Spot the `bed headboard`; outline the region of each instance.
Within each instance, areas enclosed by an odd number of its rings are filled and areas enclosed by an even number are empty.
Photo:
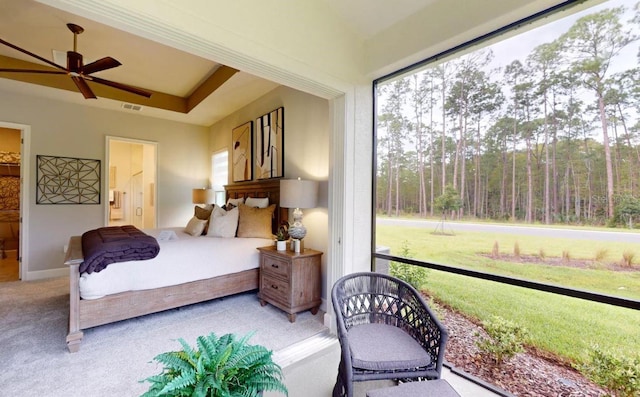
[[[269,204],[276,204],[276,208],[274,212],[274,217],[272,221],[272,230],[275,235],[279,227],[282,222],[288,222],[288,210],[280,207],[280,178],[276,179],[269,179],[225,185],[226,196],[226,200],[231,199],[252,197],[259,198],[269,198]]]

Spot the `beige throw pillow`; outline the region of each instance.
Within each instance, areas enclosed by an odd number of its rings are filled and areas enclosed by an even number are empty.
[[[272,227],[272,220],[276,205],[273,204],[265,208],[254,208],[242,204],[238,206],[239,212],[239,220],[238,224],[237,237],[273,238]]]
[[[209,237],[218,237],[231,238],[235,237],[237,228],[238,227],[239,211],[237,207],[227,211],[218,206],[216,206],[213,211],[209,220],[208,230],[206,234]]]
[[[207,222],[208,221],[199,219],[195,216],[190,219],[190,220],[185,228],[185,232],[193,236],[197,236],[202,235],[203,232]]]

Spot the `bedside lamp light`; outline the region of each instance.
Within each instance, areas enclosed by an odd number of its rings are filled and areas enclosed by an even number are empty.
[[[192,189],[192,202],[195,204],[210,204],[214,202],[214,193],[213,189],[200,188]]]
[[[306,235],[306,229],[302,223],[302,213],[301,208],[315,208],[317,200],[318,182],[303,180],[299,179],[280,180],[280,206],[284,208],[295,208],[293,212],[294,223],[289,228],[288,232],[291,237],[298,240],[302,240]]]

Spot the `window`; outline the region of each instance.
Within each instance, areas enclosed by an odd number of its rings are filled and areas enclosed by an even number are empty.
[[[228,182],[228,151],[225,150],[212,154],[212,185],[215,197],[215,204],[220,206],[224,205],[226,200],[224,187]]]
[[[531,344],[574,363],[585,358],[592,344],[640,357],[640,335],[635,327],[621,332],[620,323],[640,327],[640,247],[637,229],[640,216],[640,73],[638,69],[640,10],[636,0],[610,0],[487,46],[482,38],[375,81],[374,225],[376,269],[400,276],[445,304],[481,321],[497,315],[519,322],[531,332]],[[498,30],[492,39],[505,32],[507,28]],[[530,25],[533,19],[515,25]],[[623,307],[606,306],[598,301]]]

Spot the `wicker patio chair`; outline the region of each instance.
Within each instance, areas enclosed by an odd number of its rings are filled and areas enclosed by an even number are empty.
[[[341,359],[338,370],[337,380],[333,390],[333,397],[353,397],[353,382],[386,379],[401,379],[406,381],[436,379],[440,378],[444,354],[444,350],[448,334],[419,293],[407,283],[391,276],[369,272],[349,274],[336,281],[332,289],[332,302],[337,320],[337,329],[341,350]]]

